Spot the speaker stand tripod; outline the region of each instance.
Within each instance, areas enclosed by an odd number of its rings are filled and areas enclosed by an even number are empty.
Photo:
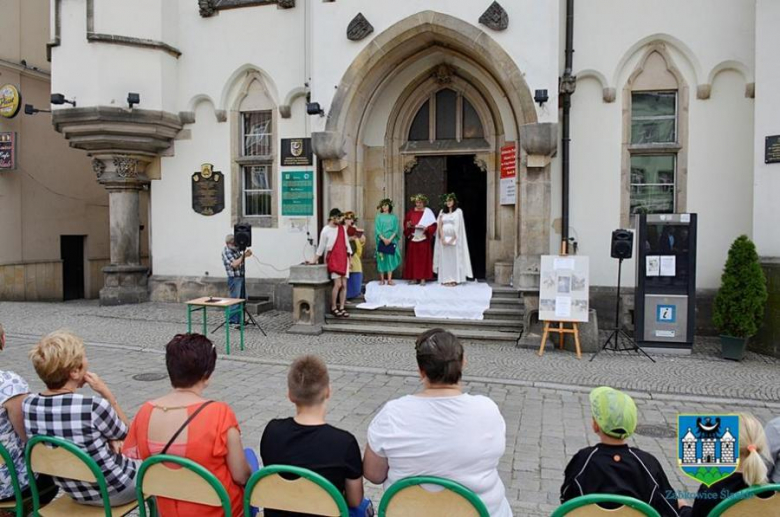
[[[246,305],[247,300],[246,289],[246,281],[245,279],[241,290],[240,297],[245,300],[242,305],[243,309],[244,317],[244,327],[251,325],[255,327],[261,331],[263,335],[267,337],[267,335],[264,330],[257,322],[251,313],[247,310]],[[228,322],[225,321],[211,331],[212,334],[224,326]],[[242,261],[241,268],[242,268],[241,273],[243,278],[244,268],[244,264]],[[245,248],[242,252],[244,253]]]
[[[615,327],[611,331],[609,336],[600,350],[593,354],[589,361],[592,362],[599,353],[605,350],[617,352],[630,352],[634,351],[642,354],[655,363],[656,361],[646,352],[621,328],[620,321],[620,294],[622,266],[623,258],[619,258],[616,304],[615,319]]]

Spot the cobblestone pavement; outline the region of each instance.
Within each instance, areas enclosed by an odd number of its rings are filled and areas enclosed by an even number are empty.
[[[741,363],[722,360],[712,339],[699,339],[691,356],[656,356],[656,364],[636,355],[603,354],[594,361],[577,360],[573,353],[551,350],[539,359],[531,349],[517,349],[512,345],[496,343],[467,343],[468,370],[472,378],[499,379],[519,385],[542,387],[587,387],[605,384],[620,388],[649,393],[660,399],[681,396],[700,396],[759,401],[780,401],[780,360],[750,353]],[[62,327],[73,329],[89,342],[126,345],[145,349],[161,349],[173,334],[186,331],[186,310],[182,304],[149,303],[131,306],[100,307],[95,300],[60,303],[24,303],[0,302],[0,322],[4,324],[8,332],[33,338]],[[264,337],[257,329],[246,330],[246,348],[242,353],[237,346],[238,331],[232,333],[233,356],[270,364],[289,364],[294,357],[304,353],[317,353],[331,365],[361,368],[369,372],[412,372],[416,371],[410,340],[381,336],[357,336],[326,333],[320,336],[286,335],[285,330],[292,324],[290,313],[271,311],[256,318],[268,335]],[[210,335],[220,349],[224,350],[224,330]],[[211,329],[220,322],[220,315],[209,313],[209,324]]]
[[[516,516],[547,517],[557,504],[565,464],[578,449],[595,442],[596,436],[591,432],[587,394],[571,391],[512,385],[500,382],[474,382],[465,382],[466,391],[489,396],[498,404],[507,423],[507,448],[499,468],[507,490],[507,495]],[[290,415],[294,407],[286,400],[286,366],[252,363],[221,358],[207,393],[212,398],[228,401],[236,411],[241,425],[245,445],[257,448],[264,427],[270,419]],[[368,424],[384,402],[419,390],[419,381],[412,376],[400,374],[363,373],[356,370],[332,369],[333,396],[328,419],[331,423],[354,433],[364,448]],[[159,396],[168,390],[167,378],[158,381],[142,382],[132,378],[140,373],[165,373],[164,360],[159,350],[135,351],[120,347],[91,345],[88,352],[91,368],[103,377],[131,416],[143,401]],[[637,397],[641,425],[650,425],[632,438],[633,444],[659,457],[676,490],[695,491],[697,485],[676,468],[675,447],[676,414],[680,412],[732,412],[743,408],[733,404],[684,402]],[[6,351],[0,354],[1,368],[15,371],[27,379],[33,390],[43,389],[25,355],[35,340],[11,336]],[[764,422],[780,413],[780,406],[751,408],[752,412]],[[366,482],[367,494],[377,502],[381,496],[381,488]]]

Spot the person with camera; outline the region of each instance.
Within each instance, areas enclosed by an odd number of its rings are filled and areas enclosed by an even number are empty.
[[[226,236],[226,244],[222,254],[222,261],[227,273],[229,297],[246,299],[245,280],[245,259],[252,256],[252,251],[248,248],[242,253],[236,244],[233,233]],[[232,311],[229,321],[230,324],[240,324],[240,310],[239,306],[234,306],[236,310]]]

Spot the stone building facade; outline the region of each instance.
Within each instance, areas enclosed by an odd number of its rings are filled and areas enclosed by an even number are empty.
[[[332,207],[357,211],[370,240],[364,255],[366,278],[372,278],[374,212],[378,200],[390,196],[401,213],[411,190],[458,191],[471,231],[472,259],[481,277],[532,290],[538,285],[539,255],[557,251],[566,232],[580,254],[590,255],[594,307],[604,307],[615,286],[615,262],[608,257],[611,230],[632,225],[631,214],[641,210],[699,213],[699,284],[703,322],[731,241],[742,232],[752,236],[768,263],[780,254],[780,210],[770,194],[779,190],[780,164],[764,164],[764,137],[780,133],[780,78],[771,49],[776,47],[780,7],[771,0],[661,0],[653,2],[614,0],[562,1],[467,2],[451,0],[381,2],[302,0],[136,0],[130,17],[122,0],[52,0],[52,90],[78,99],[78,107],[56,106],[53,123],[72,145],[87,152],[111,200],[111,263],[104,301],[172,300],[225,289],[219,253],[224,237],[238,221],[252,224],[256,260],[248,263],[250,293],[273,292],[279,307],[290,307],[290,294],[284,283],[289,266],[312,257],[322,216]],[[203,216],[192,209],[191,177],[206,162],[226,175],[224,211]],[[302,169],[315,173],[312,214],[290,216],[285,207],[284,174]],[[501,204],[500,149],[513,141],[519,150],[515,201]],[[562,176],[561,92],[571,93],[570,182],[564,199]],[[287,138],[311,138],[315,159],[312,166],[282,166],[282,143]],[[139,236],[138,198],[148,187],[151,199],[150,234]],[[151,273],[149,287],[136,250],[138,239],[150,241]],[[573,68],[565,71],[567,14],[573,22]],[[141,102],[128,107],[127,93],[139,93]],[[569,209],[568,229],[562,229],[563,208]]]

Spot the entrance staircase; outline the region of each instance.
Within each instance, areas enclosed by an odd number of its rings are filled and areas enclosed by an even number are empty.
[[[450,331],[464,341],[489,342],[515,342],[522,332],[524,312],[523,300],[515,289],[501,286],[491,286],[493,290],[489,309],[485,312],[483,320],[463,320],[424,318],[415,317],[414,308],[397,308],[387,307],[371,310],[360,309],[356,306],[365,301],[362,296],[347,302],[346,309],[350,314],[350,318],[337,318],[329,313],[326,317],[326,323],[323,327],[324,332],[401,337],[412,339],[424,331],[432,328],[439,327]]]

